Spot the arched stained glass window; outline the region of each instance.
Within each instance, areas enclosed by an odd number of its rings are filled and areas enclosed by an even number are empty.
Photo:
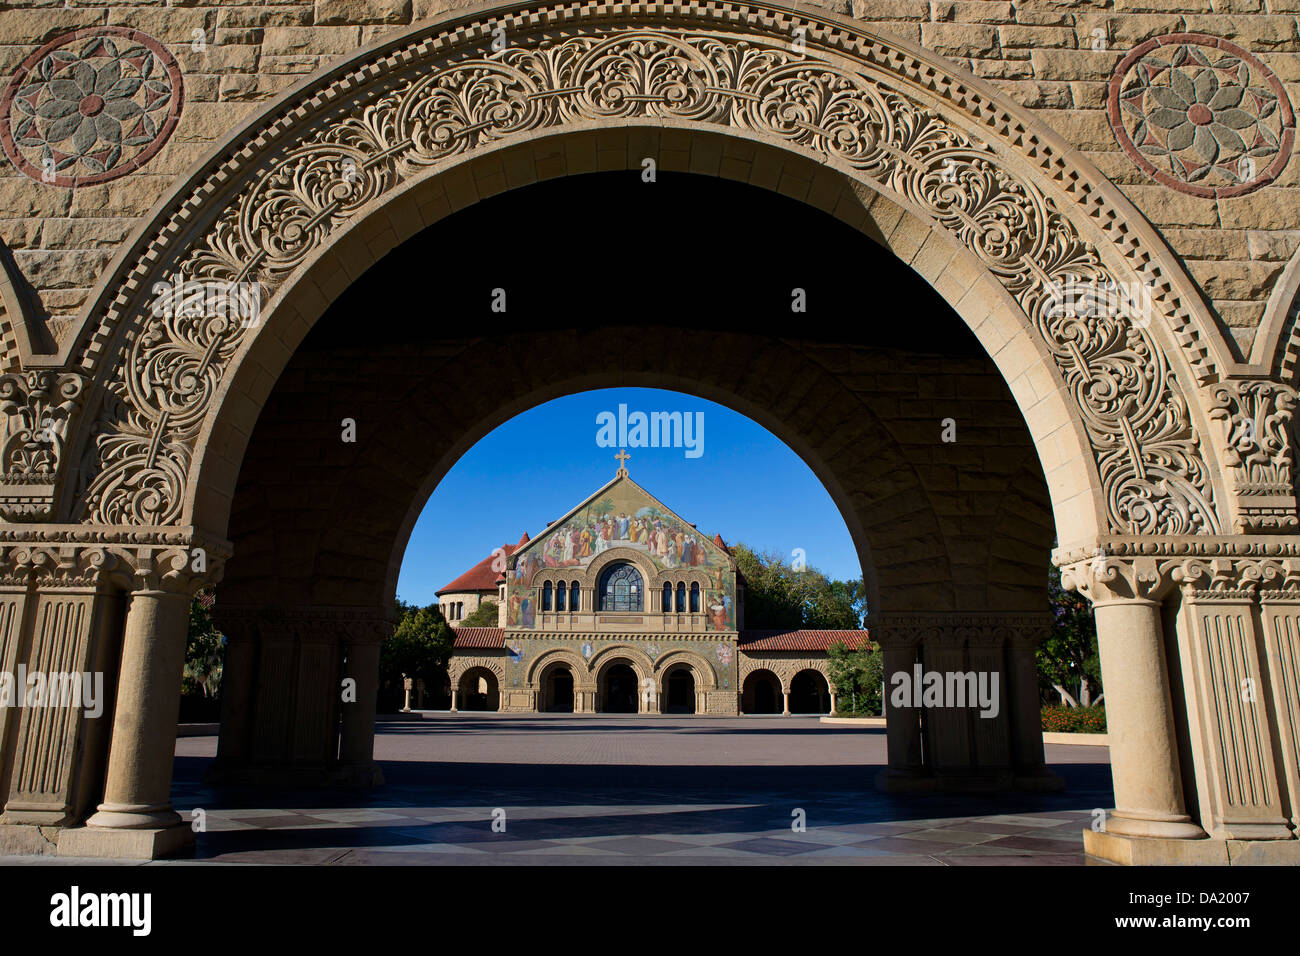
[[[643,588],[642,577],[635,567],[627,563],[616,563],[606,569],[601,578],[599,590],[599,609],[603,611],[641,611],[643,607]]]
[[[700,610],[700,586],[698,582],[692,582],[690,592],[690,611],[697,614]]]
[[[671,583],[666,582],[663,586],[663,590],[661,603],[663,613],[669,613],[672,611],[673,597],[673,589]]]
[[[561,581],[557,583],[555,596],[556,602],[556,611],[565,611],[567,602],[567,586],[565,582]]]
[[[679,613],[686,611],[686,591],[684,582],[678,582],[676,594],[676,609]]]
[[[547,581],[543,583],[542,606],[542,611],[548,611],[552,610],[553,592],[553,587],[551,581]]]
[[[570,588],[570,600],[569,604],[570,610],[575,612],[580,610],[580,586],[578,581],[572,581]]]

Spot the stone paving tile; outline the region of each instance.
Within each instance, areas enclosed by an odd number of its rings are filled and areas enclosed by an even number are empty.
[[[534,718],[450,719],[446,716],[416,724],[380,725],[375,748],[389,785],[374,791],[294,791],[274,793],[212,790],[199,783],[215,750],[215,738],[181,738],[173,800],[178,809],[204,807],[210,829],[199,836],[195,862],[241,865],[245,863],[524,865],[546,864],[891,865],[1082,865],[1082,831],[1091,821],[1091,808],[1112,802],[1104,748],[1087,761],[1073,760],[1072,779],[1086,788],[1068,794],[881,794],[872,788],[872,777],[884,758],[884,735],[829,733],[813,719],[619,718]],[[508,833],[492,833],[492,810],[506,809]],[[790,829],[793,808],[804,809],[809,826],[802,834]]]
[[[699,854],[700,848],[683,843],[663,839],[634,836],[605,839],[587,844],[588,847],[595,847],[602,850],[635,855],[655,855],[672,851],[689,849]]]
[[[898,835],[900,839],[931,841],[935,843],[962,844],[977,844],[988,840],[997,839],[998,835],[982,833],[966,829],[962,829],[941,827],[939,828],[910,832]]]

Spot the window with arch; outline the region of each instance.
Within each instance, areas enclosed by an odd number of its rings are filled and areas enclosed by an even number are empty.
[[[700,610],[700,586],[698,582],[692,582],[690,590],[690,597],[689,608],[692,613],[698,613]]]
[[[567,587],[565,582],[561,581],[557,583],[555,590],[555,609],[562,612],[566,610],[567,600]]]
[[[578,581],[572,581],[570,587],[570,596],[569,605],[570,611],[576,612],[580,610],[580,586]]]
[[[685,612],[686,608],[686,590],[684,582],[678,582],[676,592],[676,610],[680,613]]]
[[[661,601],[663,613],[669,613],[672,611],[673,597],[673,589],[671,583],[665,582],[663,586],[662,601]]]
[[[612,565],[603,572],[598,590],[599,598],[599,610],[604,611],[641,611],[643,607],[643,589],[642,578],[638,570],[630,563],[623,562]]]
[[[542,590],[542,611],[548,611],[552,610],[553,602],[553,587],[551,581],[545,581]]]

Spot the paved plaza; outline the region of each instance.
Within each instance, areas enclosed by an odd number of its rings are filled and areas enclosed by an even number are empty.
[[[741,864],[1084,865],[1080,829],[1090,823],[1092,808],[1113,806],[1106,747],[1048,745],[1048,764],[1068,783],[1065,794],[882,795],[871,782],[885,761],[884,730],[821,724],[816,717],[744,718],[533,715],[522,717],[465,713],[379,724],[375,748],[388,784],[373,792],[213,790],[200,782],[216,750],[216,737],[184,737],[178,741],[173,803],[187,818],[196,807],[205,810],[207,830],[197,836],[194,862],[286,864]],[[493,832],[493,813],[504,810],[505,832]],[[796,810],[803,810],[807,830],[793,831]]]

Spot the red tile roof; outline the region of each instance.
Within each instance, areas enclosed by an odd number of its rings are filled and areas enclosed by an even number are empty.
[[[497,627],[466,627],[456,629],[452,648],[458,649],[467,648],[504,648],[504,629]]]
[[[777,630],[746,630],[739,631],[738,648],[743,651],[825,651],[837,643],[842,643],[850,650],[860,649],[868,640],[868,630],[809,630],[799,629]]]
[[[495,557],[495,552],[434,593],[438,596],[448,593],[455,593],[481,591],[496,592],[498,583],[503,577],[502,573],[491,568]],[[518,543],[514,545],[506,544],[502,546],[505,556],[509,556],[529,541],[529,535],[525,532]]]

